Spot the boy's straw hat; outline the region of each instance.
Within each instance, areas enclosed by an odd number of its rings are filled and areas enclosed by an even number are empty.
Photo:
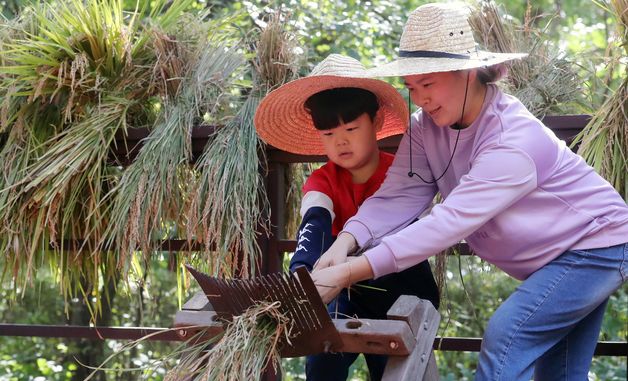
[[[387,64],[368,70],[369,75],[374,77],[401,76],[463,70],[491,66],[511,60],[521,58],[527,55],[522,53],[496,53],[478,50],[474,40],[472,30],[468,22],[469,10],[464,4],[441,3],[431,3],[419,7],[411,13],[404,27],[399,47],[399,58]]]
[[[261,102],[255,114],[254,123],[260,137],[267,143],[275,147],[292,153],[310,155],[323,155],[325,152],[318,133],[304,104],[309,97],[319,92],[334,88],[354,87],[368,90],[375,94],[380,107],[375,121],[383,120],[383,125],[377,133],[377,139],[403,133],[408,123],[408,109],[402,96],[394,87],[383,81],[366,77],[366,70],[360,62],[352,58],[336,54],[331,54],[316,66],[308,76],[288,83],[269,93]]]

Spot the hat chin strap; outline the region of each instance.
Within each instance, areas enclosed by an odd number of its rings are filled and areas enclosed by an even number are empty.
[[[457,133],[456,139],[453,150],[447,165],[444,171],[439,177],[432,181],[426,180],[417,173],[413,171],[413,165],[412,161],[413,157],[412,152],[412,126],[411,115],[410,113],[409,129],[410,141],[409,145],[410,159],[410,169],[408,173],[408,177],[416,176],[422,181],[427,184],[431,184],[435,183],[443,177],[449,168],[453,160],[456,150],[462,128],[457,128],[458,132]],[[467,77],[464,97],[461,116],[458,122],[454,123],[457,125],[462,122],[466,105],[467,98],[469,85],[469,73],[467,70]],[[411,103],[410,94],[408,94],[408,106],[410,111]]]

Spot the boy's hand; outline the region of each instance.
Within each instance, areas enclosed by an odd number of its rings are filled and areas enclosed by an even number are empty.
[[[321,256],[314,266],[314,270],[321,270],[331,266],[339,265],[346,262],[348,253],[354,251],[357,246],[355,239],[351,234],[342,231],[337,238],[327,251]]]

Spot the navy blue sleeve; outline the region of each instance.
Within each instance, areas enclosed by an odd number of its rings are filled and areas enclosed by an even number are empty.
[[[290,262],[290,271],[293,272],[298,266],[305,266],[310,272],[315,263],[319,258],[331,245],[334,240],[331,233],[332,223],[331,213],[326,208],[314,206],[308,209],[303,218],[297,234],[297,247]]]

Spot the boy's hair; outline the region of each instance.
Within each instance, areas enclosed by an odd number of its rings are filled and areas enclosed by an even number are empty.
[[[379,104],[376,96],[370,91],[360,88],[344,87],[346,88],[335,88],[322,91],[311,96],[305,101],[305,106],[312,118],[314,126],[317,130],[327,130],[335,128],[342,123],[350,123],[364,113],[367,113],[372,122],[379,108]]]

